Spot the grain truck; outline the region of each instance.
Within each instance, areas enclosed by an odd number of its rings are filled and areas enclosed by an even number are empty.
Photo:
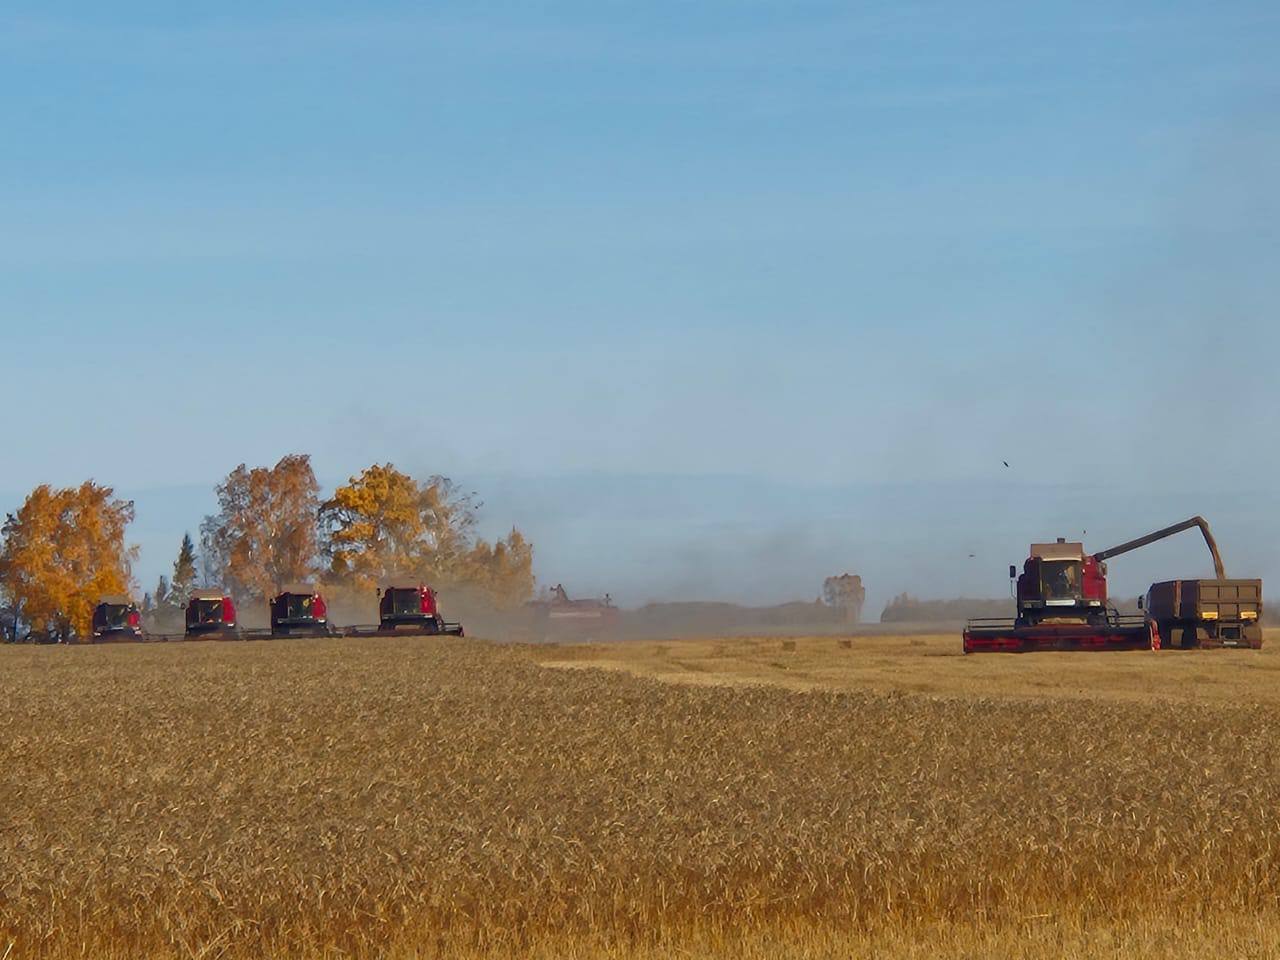
[[[1170,648],[1237,647],[1261,649],[1262,581],[1258,579],[1220,579],[1171,580],[1153,583],[1140,602],[1148,620],[1156,625],[1159,646]]]

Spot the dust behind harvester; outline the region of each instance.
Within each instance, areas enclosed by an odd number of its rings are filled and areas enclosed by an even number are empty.
[[[557,584],[543,599],[527,603],[526,608],[530,613],[535,634],[548,638],[590,639],[610,634],[618,628],[621,618],[621,613],[608,593],[602,598],[586,598],[572,599],[562,584]]]
[[[1261,580],[1227,580],[1217,546],[1205,520],[1198,516],[1091,555],[1080,542],[1033,543],[1021,573],[1010,566],[1010,578],[1016,578],[1016,618],[983,618],[969,621],[964,632],[964,652],[1027,652],[1039,650],[1097,650],[1156,649],[1175,643],[1179,646],[1235,645],[1261,647]],[[1144,615],[1122,616],[1108,602],[1106,560],[1192,528],[1199,527],[1214,561],[1215,579],[1170,581],[1153,585],[1147,596]]]

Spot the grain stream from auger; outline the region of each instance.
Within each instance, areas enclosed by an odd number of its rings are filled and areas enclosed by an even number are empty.
[[[1280,782],[1274,705],[923,697],[910,694],[671,684],[617,672],[543,669],[525,650],[451,639],[396,639],[0,650],[0,944],[19,956],[226,956],[643,955],[680,945],[777,944],[848,944],[882,936],[904,957],[923,943],[1020,942],[1030,918],[1072,929],[1202,928],[1217,917],[1271,917],[1280,889]]]

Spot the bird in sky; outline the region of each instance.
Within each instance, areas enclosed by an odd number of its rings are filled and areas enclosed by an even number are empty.
[[[1004,467],[1009,468],[1010,465],[1009,465],[1008,461],[1002,461]]]

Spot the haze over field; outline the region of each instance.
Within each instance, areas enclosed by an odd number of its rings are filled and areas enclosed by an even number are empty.
[[[535,568],[543,582],[563,582],[576,596],[610,594],[628,607],[654,600],[720,600],[759,605],[817,597],[824,576],[847,569],[862,574],[869,590],[863,619],[876,620],[889,598],[904,590],[925,598],[1007,596],[1006,567],[1023,559],[1030,538],[1082,535],[1088,547],[1099,550],[1200,510],[1211,519],[1230,574],[1280,578],[1269,544],[1280,541],[1280,497],[1268,492],[1180,491],[1136,500],[1122,483],[1062,486],[977,481],[945,483],[824,485],[727,476],[682,477],[667,475],[526,477],[480,475],[466,486],[483,492],[481,533],[499,537],[516,521],[535,543]],[[137,574],[145,589],[170,567],[182,532],[215,507],[211,488],[193,487],[122,489],[123,495],[136,498],[138,516],[130,531],[143,550]],[[1209,554],[1195,530],[1111,563],[1113,597],[1134,597],[1157,577],[1212,575]]]
[[[149,587],[212,504],[212,485],[238,463],[271,464],[288,451],[310,453],[329,488],[375,460],[455,477],[482,496],[487,533],[519,525],[534,540],[539,577],[628,602],[697,597],[766,602],[816,595],[823,575],[848,569],[866,577],[872,618],[892,593],[999,596],[1029,540],[1082,531],[1095,549],[1199,511],[1215,524],[1231,572],[1275,577],[1275,391],[1280,135],[1277,9],[1270,3],[872,4],[831,3],[471,4],[220,4],[213,8],[18,2],[0,14],[0,100],[7,126],[0,166],[0,297],[7,392],[31,404],[4,406],[6,510],[39,481],[70,485],[90,476],[137,500],[138,580]],[[1153,577],[1203,571],[1203,548],[1190,536],[1115,565],[1114,592],[1133,594]]]

